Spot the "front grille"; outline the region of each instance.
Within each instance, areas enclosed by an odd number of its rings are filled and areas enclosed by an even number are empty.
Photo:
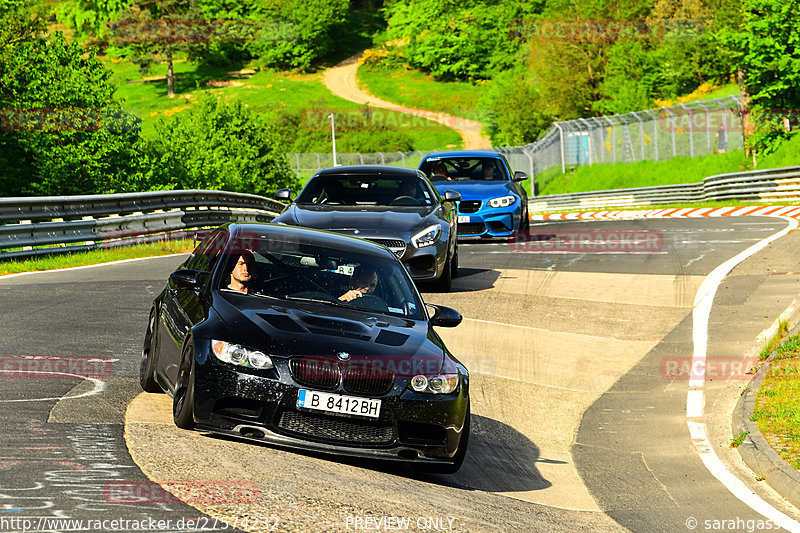
[[[290,360],[289,367],[293,379],[298,383],[307,386],[323,389],[333,390],[338,386],[341,375],[341,371],[337,363],[331,359],[309,357],[303,358],[295,358]]]
[[[484,223],[462,223],[457,226],[459,235],[476,235],[483,234],[486,230]]]
[[[478,200],[468,200],[459,202],[458,209],[459,213],[474,213],[480,209],[482,202]]]
[[[279,419],[278,427],[287,432],[320,440],[364,444],[389,444],[395,440],[394,432],[391,425],[332,416],[321,415],[310,413],[291,411],[284,411]]]
[[[355,365],[346,371],[343,377],[343,385],[344,389],[351,393],[369,395],[382,395],[388,392],[392,387],[394,383],[394,373],[378,368],[364,368],[368,365]]]
[[[406,244],[404,241],[396,239],[369,239],[370,241],[384,246],[390,249],[397,257],[401,257],[405,254]]]

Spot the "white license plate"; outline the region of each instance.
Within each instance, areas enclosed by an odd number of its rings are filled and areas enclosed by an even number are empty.
[[[378,418],[380,412],[381,400],[377,399],[361,398],[301,389],[298,392],[297,407],[302,408],[335,413],[347,414],[355,416],[361,416],[373,418]]]
[[[465,215],[459,215],[457,221],[460,223],[469,223],[470,221],[470,217]]]

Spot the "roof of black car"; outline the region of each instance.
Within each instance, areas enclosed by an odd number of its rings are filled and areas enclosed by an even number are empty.
[[[382,175],[396,177],[415,177],[419,175],[417,169],[383,165],[351,165],[347,166],[341,166],[323,169],[316,173],[317,176],[337,175]]]
[[[395,257],[392,252],[378,245],[363,239],[321,230],[281,224],[257,223],[230,223],[226,226],[235,238],[248,238],[248,233],[266,235],[279,249],[281,236],[286,239],[286,244],[296,243],[333,248],[347,252],[368,254],[376,256]]]

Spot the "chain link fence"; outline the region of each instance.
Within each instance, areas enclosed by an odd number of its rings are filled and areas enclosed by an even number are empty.
[[[650,160],[661,161],[675,157],[693,157],[744,149],[739,112],[741,102],[737,96],[720,98],[624,114],[557,122],[536,142],[523,146],[490,148],[505,155],[514,171],[523,171],[532,177],[554,167],[560,167],[561,172],[582,165]],[[418,166],[424,156],[433,152],[338,153],[336,163],[340,165],[385,164],[413,168]],[[300,177],[334,165],[333,153],[293,153],[287,155],[290,164]]]

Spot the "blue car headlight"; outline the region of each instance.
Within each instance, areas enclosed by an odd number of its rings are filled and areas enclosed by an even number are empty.
[[[496,208],[507,207],[511,205],[516,201],[516,197],[512,195],[507,196],[499,197],[488,200],[489,207]]]
[[[411,239],[412,244],[417,248],[421,248],[435,244],[436,241],[441,233],[442,229],[440,225],[433,225],[426,228],[420,232],[414,235]]]

